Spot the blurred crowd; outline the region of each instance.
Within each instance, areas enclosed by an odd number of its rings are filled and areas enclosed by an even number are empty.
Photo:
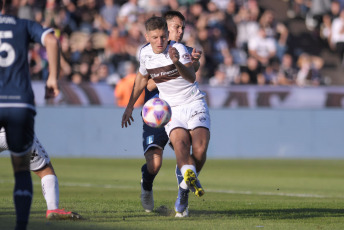
[[[146,19],[153,15],[161,16],[166,10],[179,10],[186,18],[186,26],[183,42],[187,45],[203,51],[200,70],[196,74],[198,83],[214,86],[245,85],[285,85],[316,86],[324,83],[321,73],[324,63],[321,57],[303,53],[297,56],[291,53],[288,46],[289,42],[289,30],[283,22],[276,20],[275,12],[261,7],[258,0],[116,0],[12,0],[11,13],[21,18],[25,18],[37,21],[46,27],[53,27],[60,41],[63,59],[61,63],[62,69],[60,78],[78,84],[85,82],[103,82],[115,86],[128,75],[131,79],[137,68],[137,55],[140,47],[145,44],[144,32],[144,23]],[[288,14],[290,18],[300,15],[306,18],[308,27],[319,28],[319,35],[329,40],[329,46],[334,47],[340,52],[342,58],[344,53],[344,35],[338,34],[333,30],[338,19],[338,24],[344,24],[343,1],[319,0],[290,0]],[[38,45],[33,45],[30,51],[30,60],[31,72],[33,79],[45,80],[47,76],[47,64],[45,50]],[[327,8],[319,6],[328,2]]]

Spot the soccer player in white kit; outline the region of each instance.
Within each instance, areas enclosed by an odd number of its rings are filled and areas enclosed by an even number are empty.
[[[204,98],[204,94],[200,91],[197,83],[194,69],[191,60],[191,56],[184,45],[172,41],[168,42],[168,32],[166,22],[164,18],[154,16],[147,20],[145,24],[146,30],[145,36],[148,44],[141,49],[140,56],[140,67],[134,85],[131,97],[122,118],[122,127],[130,125],[133,120],[132,115],[134,104],[143,90],[147,85],[149,78],[152,78],[156,84],[160,92],[159,97],[167,101],[171,107],[172,111],[172,116],[171,121],[164,127],[173,146],[176,155],[177,165],[185,179],[180,183],[179,187],[185,190],[190,189],[198,196],[202,196],[204,191],[197,177],[195,158],[204,164],[206,160],[206,153],[210,137],[210,117],[208,108]],[[177,214],[183,215],[184,210],[176,210]],[[195,157],[191,157],[190,152],[190,148],[192,148],[192,152]]]
[[[34,141],[31,154],[30,163],[30,170],[34,172],[37,176],[41,178],[41,182],[42,192],[47,204],[46,218],[50,220],[55,219],[53,220],[76,219],[81,219],[80,215],[74,212],[68,211],[63,210],[65,209],[59,209],[59,188],[58,179],[56,175],[48,154],[36,136],[34,136]],[[9,149],[7,144],[5,131],[2,127],[0,130],[0,153],[4,151]]]

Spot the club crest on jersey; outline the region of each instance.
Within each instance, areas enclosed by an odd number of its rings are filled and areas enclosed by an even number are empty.
[[[200,117],[199,116],[199,121],[203,123],[207,120],[206,117],[202,117],[204,116]]]
[[[151,135],[147,137],[146,140],[146,144],[148,145],[152,143],[153,143],[154,139],[154,135]]]
[[[186,60],[191,60],[191,55],[188,53],[184,53],[186,54],[183,54],[182,58]]]

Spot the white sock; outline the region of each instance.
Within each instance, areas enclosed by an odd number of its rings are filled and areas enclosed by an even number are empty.
[[[184,165],[180,168],[182,169],[180,170],[183,176],[184,176],[185,172],[189,169],[191,169],[195,174],[197,177],[196,169],[194,165]],[[188,189],[188,187],[184,179],[180,184],[179,186],[184,189]]]
[[[51,210],[58,209],[59,203],[59,189],[58,180],[56,176],[54,175],[45,175],[41,180],[42,192],[44,197],[46,201],[47,206],[47,210]]]

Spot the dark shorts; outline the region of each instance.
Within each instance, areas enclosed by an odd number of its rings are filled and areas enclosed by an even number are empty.
[[[147,150],[152,147],[157,147],[163,149],[167,143],[169,139],[166,133],[165,128],[153,128],[147,125],[143,122],[143,149],[145,154]]]
[[[33,145],[34,133],[34,118],[36,114],[34,110],[26,108],[0,108],[0,127],[4,127],[6,132],[6,137],[9,150],[16,153],[20,154],[29,149]]]

